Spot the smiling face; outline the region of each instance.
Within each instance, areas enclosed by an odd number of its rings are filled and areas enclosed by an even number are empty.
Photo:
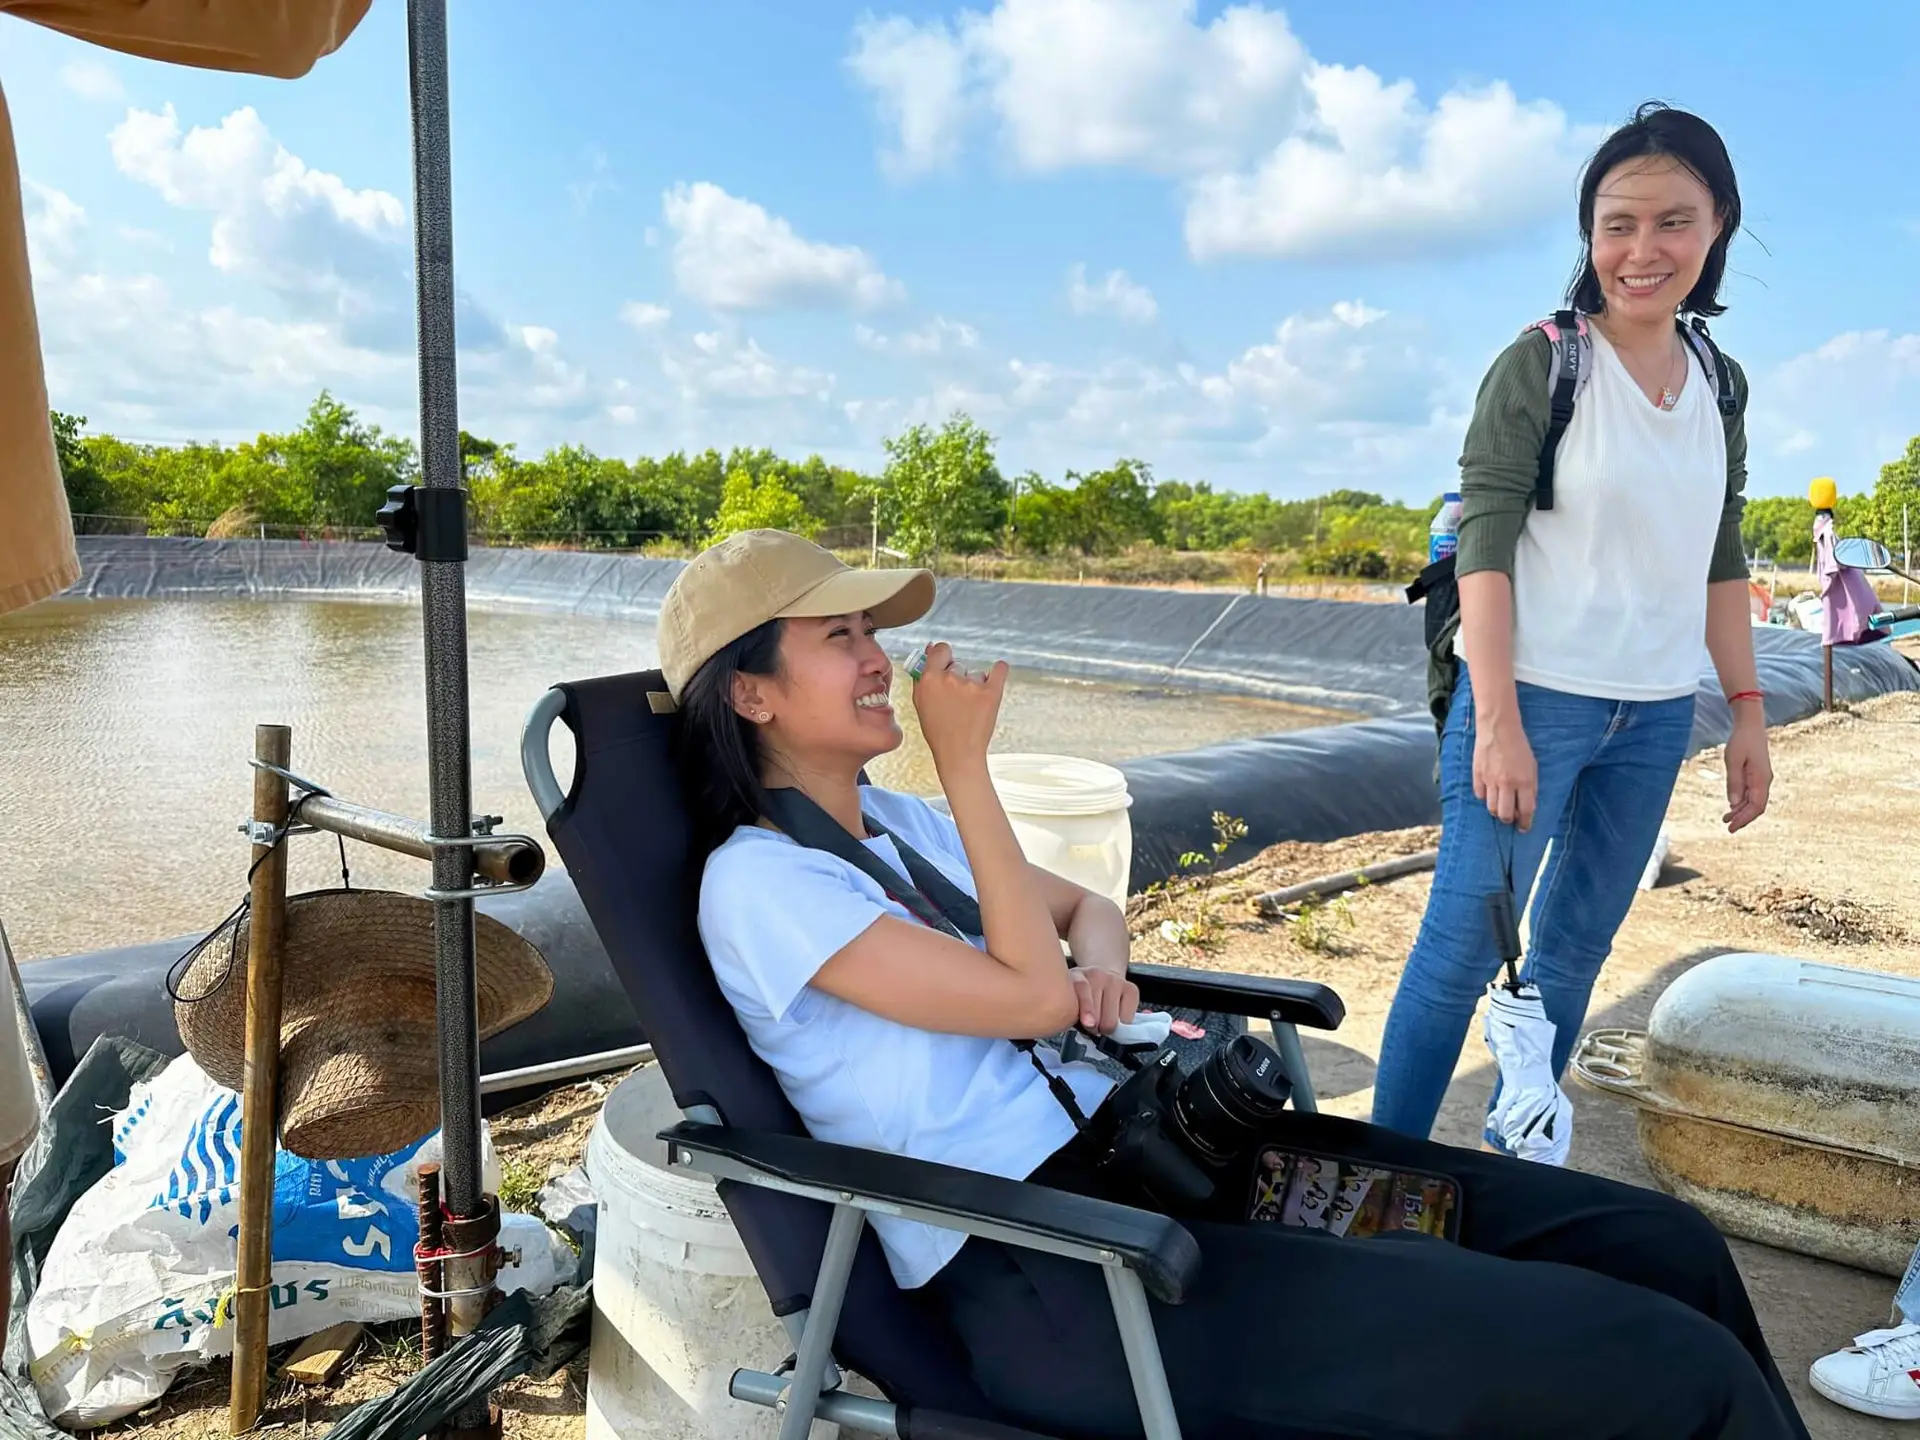
[[[868,614],[822,618],[794,618],[783,623],[778,674],[736,677],[735,710],[760,727],[767,752],[800,769],[819,773],[858,767],[900,746],[904,735],[890,703],[892,663],[875,638],[875,628]]]
[[[1710,190],[1685,166],[1670,156],[1647,156],[1622,163],[1605,175],[1596,190],[1590,255],[1609,317],[1630,323],[1669,322],[1698,282],[1710,251],[1723,230]]]

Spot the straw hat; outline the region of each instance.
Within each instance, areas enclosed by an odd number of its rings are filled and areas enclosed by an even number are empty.
[[[433,904],[413,896],[384,891],[330,890],[288,897],[285,924],[279,1101],[281,1146],[314,1161],[355,1158],[399,1150],[423,1138],[440,1125]],[[214,1082],[237,1091],[243,1087],[249,923],[244,916],[219,932],[194,956],[173,987],[177,1027],[188,1051]],[[553,974],[537,950],[498,920],[474,914],[479,1034],[484,1041],[540,1010],[553,995]]]

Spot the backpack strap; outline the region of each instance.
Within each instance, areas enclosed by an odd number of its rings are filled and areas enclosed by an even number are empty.
[[[1704,318],[1696,315],[1689,324],[1675,321],[1682,335],[1699,359],[1706,374],[1715,386],[1717,406],[1724,423],[1735,416],[1739,402],[1733,390],[1730,367],[1710,335]]]
[[[1540,329],[1549,339],[1553,358],[1549,370],[1550,404],[1549,420],[1542,442],[1537,470],[1535,508],[1548,512],[1554,507],[1554,477],[1558,446],[1573,415],[1575,401],[1591,369],[1587,359],[1591,346],[1585,317],[1572,309],[1561,309],[1548,320],[1537,322],[1528,329]]]

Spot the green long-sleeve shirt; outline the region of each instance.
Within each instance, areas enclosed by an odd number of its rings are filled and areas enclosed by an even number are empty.
[[[1531,329],[1501,352],[1482,381],[1460,461],[1462,510],[1458,536],[1456,574],[1497,570],[1511,577],[1517,545],[1533,503],[1541,448],[1550,417],[1549,370],[1552,344],[1543,332]],[[1727,489],[1720,527],[1706,581],[1744,580],[1749,574],[1740,533],[1746,478],[1747,442],[1744,420],[1748,394],[1748,380],[1738,363],[1726,357],[1737,408],[1726,420]]]

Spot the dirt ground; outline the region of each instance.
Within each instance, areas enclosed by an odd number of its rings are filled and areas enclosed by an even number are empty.
[[[1728,837],[1719,822],[1725,801],[1717,751],[1697,756],[1683,772],[1669,815],[1672,850],[1662,885],[1638,897],[1596,990],[1587,1026],[1643,1026],[1654,1001],[1679,974],[1703,960],[1734,949],[1775,952],[1920,978],[1920,889],[1900,880],[1920,871],[1920,695],[1893,695],[1774,733],[1775,785],[1770,813],[1741,836]],[[1212,890],[1220,924],[1218,939],[1204,952],[1161,936],[1162,919],[1195,917],[1191,896],[1135,900],[1136,959],[1323,980],[1339,989],[1349,1009],[1345,1024],[1333,1037],[1306,1036],[1305,1047],[1326,1110],[1366,1115],[1381,1028],[1426,899],[1429,877],[1422,874],[1361,888],[1296,923],[1252,918],[1246,895],[1434,846],[1436,831],[1411,830],[1316,845],[1282,845],[1219,877]],[[1813,1394],[1804,1381],[1811,1360],[1886,1320],[1893,1281],[1790,1253],[1737,1241],[1733,1244],[1773,1349],[1816,1440],[1860,1440],[1899,1433],[1899,1426],[1841,1410]],[[495,1139],[517,1184],[536,1184],[577,1164],[607,1082],[572,1086],[494,1121]],[[401,1380],[418,1357],[403,1326],[375,1332],[338,1385],[313,1392],[278,1382],[267,1424],[300,1437],[323,1436],[330,1421]],[[1584,1170],[1651,1185],[1628,1107],[1570,1083],[1577,1118],[1572,1163]],[[502,1396],[507,1436],[515,1440],[579,1440],[584,1434],[585,1360],[543,1384],[517,1383]],[[224,1434],[225,1365],[183,1382],[159,1405],[107,1433],[156,1440]],[[1492,1074],[1483,1046],[1469,1039],[1435,1133],[1440,1140],[1474,1145]]]
[[[1771,750],[1776,777],[1769,814],[1736,837],[1719,824],[1726,798],[1717,750],[1700,754],[1684,770],[1668,815],[1672,848],[1661,886],[1638,896],[1594,993],[1586,1027],[1643,1027],[1653,1004],[1672,981],[1696,963],[1731,950],[1785,953],[1827,963],[1920,977],[1920,889],[1902,882],[1920,868],[1920,695],[1899,693],[1776,731]],[[1338,988],[1349,1010],[1337,1034],[1303,1041],[1326,1111],[1364,1117],[1370,1112],[1374,1064],[1388,1007],[1423,911],[1431,876],[1420,874],[1350,892],[1343,903],[1321,905],[1303,925],[1253,920],[1244,896],[1432,847],[1438,831],[1415,830],[1351,838],[1328,846],[1282,845],[1218,879],[1219,912],[1232,920],[1202,963],[1214,969],[1315,979]],[[1886,1322],[1894,1281],[1781,1250],[1735,1241],[1733,1247],[1776,1357],[1815,1440],[1858,1440],[1901,1433],[1901,1426],[1838,1408],[1812,1392],[1804,1378],[1811,1360]],[[1576,1116],[1572,1164],[1583,1170],[1650,1186],[1631,1110],[1622,1103],[1569,1083]],[[1471,1032],[1434,1135],[1449,1143],[1476,1145],[1493,1070],[1476,1028]],[[1159,922],[1170,914],[1192,919],[1191,897],[1133,903],[1137,959],[1194,965],[1194,949],[1160,938]]]

